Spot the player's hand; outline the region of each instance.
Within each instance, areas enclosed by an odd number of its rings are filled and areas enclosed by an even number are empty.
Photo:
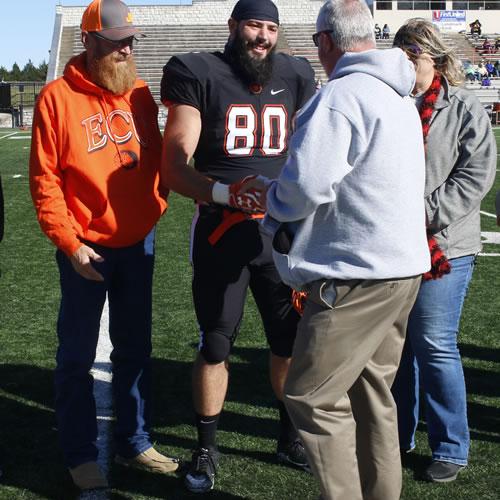
[[[250,213],[261,213],[265,212],[265,206],[261,205],[263,200],[265,204],[265,197],[262,196],[262,191],[254,187],[252,183],[257,180],[257,176],[249,176],[236,183],[231,184],[229,187],[229,205],[234,208]]]
[[[93,249],[85,245],[83,245],[77,249],[70,258],[70,260],[76,272],[86,279],[97,281],[104,281],[103,277],[92,265],[92,261],[98,262],[102,262],[104,261],[103,257],[96,253]]]
[[[259,212],[266,212],[266,200],[267,190],[269,185],[271,181],[267,178],[263,176],[259,175],[260,176],[253,176],[247,177],[240,182],[239,190],[238,195],[242,197],[245,196],[252,196],[257,198],[259,202]]]

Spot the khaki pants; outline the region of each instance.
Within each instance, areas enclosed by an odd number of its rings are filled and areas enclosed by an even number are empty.
[[[303,442],[314,474],[320,483],[322,497],[326,500],[398,500],[401,492],[401,465],[398,438],[396,408],[390,389],[396,374],[404,342],[407,320],[419,289],[420,276],[406,279],[362,281],[358,280],[318,282],[313,285],[303,317],[300,322],[285,390],[285,403]]]

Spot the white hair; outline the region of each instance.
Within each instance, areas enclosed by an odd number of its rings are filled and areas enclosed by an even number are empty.
[[[366,2],[363,0],[327,0],[319,12],[316,24],[317,31],[331,30],[331,36],[336,46],[343,52],[351,51],[360,44],[372,43],[375,48],[374,21]]]

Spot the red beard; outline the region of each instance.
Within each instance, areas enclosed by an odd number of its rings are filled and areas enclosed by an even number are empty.
[[[108,90],[116,95],[123,95],[132,89],[135,83],[137,76],[135,61],[132,56],[124,57],[115,53],[113,53],[94,59],[89,63],[89,70],[92,81],[98,85]]]

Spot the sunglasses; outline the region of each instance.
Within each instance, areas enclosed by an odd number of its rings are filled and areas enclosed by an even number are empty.
[[[110,40],[106,38],[98,33],[94,32],[89,32],[93,37],[113,48],[116,50],[118,50],[124,47],[128,47],[133,48],[133,44],[139,40],[134,36],[129,37],[116,41]]]
[[[413,57],[417,57],[423,53],[423,51],[418,45],[414,44],[403,44],[399,45],[395,45],[405,52],[408,56]]]
[[[333,30],[323,30],[313,34],[312,37],[313,42],[316,47],[319,47],[319,39],[321,34],[324,33],[328,34],[333,32]]]

